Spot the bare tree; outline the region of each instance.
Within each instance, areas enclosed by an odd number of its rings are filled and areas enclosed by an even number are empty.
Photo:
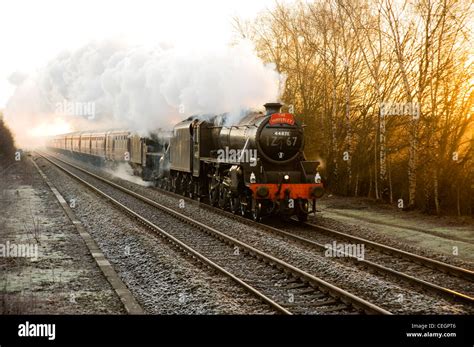
[[[360,0],[317,0],[289,5],[277,3],[274,9],[263,13],[253,22],[236,22],[235,26],[240,36],[254,41],[260,57],[266,61],[275,63],[278,71],[287,76],[282,98],[307,125],[306,155],[323,160],[328,189],[340,194],[353,195],[365,194],[391,203],[402,198],[408,208],[419,207],[439,213],[455,206],[458,214],[472,213],[471,191],[459,188],[470,184],[472,173],[472,148],[473,62],[469,55],[473,34],[466,26],[472,13],[472,4],[466,0],[418,0],[412,1],[376,0],[370,3]],[[412,113],[381,113],[384,103],[412,105]]]

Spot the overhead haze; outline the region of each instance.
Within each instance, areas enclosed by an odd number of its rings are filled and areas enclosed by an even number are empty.
[[[270,100],[258,100],[262,94],[272,95],[276,87],[264,90],[275,76],[271,66],[265,67],[255,56],[251,47],[245,43],[236,48],[228,48],[229,42],[234,42],[233,17],[248,18],[257,16],[259,12],[274,6],[275,0],[242,1],[238,0],[171,0],[165,1],[143,0],[42,0],[7,0],[2,3],[2,19],[0,23],[0,39],[2,46],[0,69],[0,108],[5,110],[5,117],[21,146],[39,144],[39,136],[108,125],[106,121],[113,121],[112,127],[124,125],[145,128],[166,125],[169,119],[180,119],[193,112],[209,113],[218,110],[236,112],[223,106],[243,105],[250,108]],[[249,92],[236,88],[236,83],[247,88]],[[233,82],[235,94],[227,93]],[[257,94],[249,101],[249,95],[257,89]],[[150,116],[159,107],[161,112]],[[82,116],[65,116],[77,113]],[[96,117],[89,117],[92,110]]]
[[[199,51],[161,45],[156,47],[130,46],[118,40],[106,40],[98,42],[92,42],[74,51],[65,51],[50,61],[47,65],[30,76],[14,73],[9,81],[16,84],[15,92],[6,105],[5,116],[21,145],[33,146],[41,143],[41,137],[69,131],[126,127],[143,133],[160,128],[168,129],[179,120],[196,113],[221,113],[240,114],[240,110],[259,107],[266,102],[277,100],[282,77],[276,72],[274,64],[266,65],[257,57],[253,45],[247,41],[242,41],[238,45],[222,49]]]

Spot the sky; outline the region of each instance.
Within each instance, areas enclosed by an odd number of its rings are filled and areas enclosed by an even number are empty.
[[[275,0],[39,0],[1,0],[0,39],[1,44],[0,63],[0,110],[4,108],[15,87],[7,80],[14,73],[29,74],[43,67],[52,59],[64,50],[74,50],[92,41],[113,38],[123,38],[133,44],[153,46],[164,41],[178,47],[194,47],[203,50],[226,46],[232,40],[232,18],[236,16],[244,18],[254,18],[259,12],[274,6]]]

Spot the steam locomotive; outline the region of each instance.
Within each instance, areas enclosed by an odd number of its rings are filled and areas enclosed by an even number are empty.
[[[222,125],[222,118],[218,116],[205,118],[201,117],[191,117],[177,124],[169,136],[141,137],[129,131],[120,131],[100,133],[78,133],[55,136],[49,143],[49,147],[59,151],[87,157],[103,163],[129,162],[136,175],[140,175],[145,180],[153,181],[161,188],[204,201],[237,214],[248,216],[259,222],[263,216],[276,215],[287,217],[294,215],[301,221],[307,220],[308,214],[315,211],[315,201],[325,193],[318,170],[319,162],[306,160],[303,151],[304,146],[303,127],[295,118],[293,114],[280,112],[282,105],[278,103],[266,103],[266,112],[250,112],[236,124],[230,126]]]

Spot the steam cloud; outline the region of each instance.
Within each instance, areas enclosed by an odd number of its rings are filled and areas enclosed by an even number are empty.
[[[43,136],[74,130],[89,130],[126,127],[144,133],[160,128],[169,129],[176,123],[192,114],[217,114],[229,111],[231,115],[239,115],[242,109],[257,108],[266,102],[278,100],[282,79],[272,64],[265,65],[257,56],[251,43],[246,41],[219,52],[193,52],[162,46],[154,48],[132,47],[117,41],[93,42],[73,52],[65,52],[59,55],[44,68],[29,76],[14,72],[9,81],[18,85],[5,110],[5,118],[15,134],[20,145],[37,145],[31,140],[35,136]],[[68,114],[64,109],[58,110],[58,106],[66,103],[94,105],[94,118]]]

